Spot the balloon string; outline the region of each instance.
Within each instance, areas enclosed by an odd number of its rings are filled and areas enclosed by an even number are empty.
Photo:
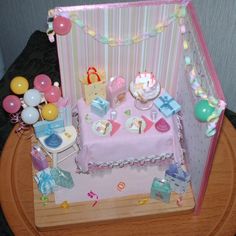
[[[21,118],[21,113],[19,112],[17,113],[12,114],[8,115],[10,116],[10,122],[14,124],[18,123],[19,125],[20,126],[16,128],[15,131],[15,132],[18,136],[19,134],[24,135],[24,131],[26,131],[30,130],[30,126],[24,123]],[[26,136],[26,139],[30,139],[33,135],[32,134],[28,136]]]

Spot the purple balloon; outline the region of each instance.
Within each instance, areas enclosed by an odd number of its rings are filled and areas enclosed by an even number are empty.
[[[20,97],[18,97],[14,95],[9,95],[5,97],[3,101],[3,104],[2,104],[5,111],[11,114],[14,113],[18,112],[20,110],[21,106],[21,102],[19,98]]]

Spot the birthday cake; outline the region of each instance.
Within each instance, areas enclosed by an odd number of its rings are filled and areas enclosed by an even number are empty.
[[[133,96],[137,99],[143,102],[153,99],[159,95],[160,91],[160,85],[157,81],[153,73],[150,73],[144,72],[142,73],[138,73],[138,74],[135,79],[135,80],[130,83],[130,91]]]

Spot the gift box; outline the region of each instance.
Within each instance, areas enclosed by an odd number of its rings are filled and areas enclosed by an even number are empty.
[[[60,117],[52,121],[40,121],[36,123],[33,125],[35,134],[37,138],[43,137],[44,136],[48,136],[54,133],[60,133],[65,131],[64,125],[64,121],[62,117]]]
[[[91,112],[92,112],[101,117],[102,117],[108,112],[110,105],[108,101],[100,97],[96,97],[98,98],[95,98],[92,102],[90,106],[91,108]]]
[[[32,160],[33,165],[36,170],[40,171],[47,168],[48,167],[48,163],[46,157],[39,146],[38,145],[34,145],[32,148],[31,152]]]
[[[180,111],[181,107],[166,91],[164,94],[163,94],[154,101],[154,103],[159,110],[167,117],[168,117],[175,114]]]
[[[59,168],[52,168],[51,171],[50,171],[53,178],[56,184],[56,185],[66,188],[71,189],[74,185],[74,183],[70,172],[63,170]]]
[[[54,192],[56,188],[56,184],[51,174],[50,170],[52,170],[49,168],[47,168],[43,170],[38,172],[35,176],[34,178],[38,186],[39,191],[44,195],[47,195]]]
[[[82,91],[83,97],[86,103],[89,104],[93,101],[92,100],[99,96],[105,99],[106,97],[106,83],[105,72],[97,69],[93,67],[89,67],[87,71],[87,75],[82,78],[81,81]]]
[[[107,99],[110,103],[110,105],[113,109],[114,108],[120,104],[125,101],[126,95],[126,83],[124,78],[120,76],[116,77],[112,77],[109,82],[108,84],[107,91]]]
[[[171,187],[172,191],[181,194],[185,192],[190,182],[190,176],[187,172],[182,169],[180,165],[176,163],[177,164],[171,164],[165,172],[165,177],[166,181],[168,181]]]
[[[153,181],[151,188],[151,193],[150,197],[153,199],[159,199],[164,202],[168,203],[170,201],[171,189],[170,185],[167,181],[158,179],[159,178],[154,178]]]

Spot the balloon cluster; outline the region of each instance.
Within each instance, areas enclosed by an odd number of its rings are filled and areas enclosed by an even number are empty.
[[[13,78],[10,84],[10,89],[15,95],[9,95],[5,97],[2,104],[5,111],[11,114],[17,113],[23,107],[21,114],[21,118],[24,123],[30,125],[35,123],[39,120],[40,114],[42,118],[46,120],[51,121],[57,118],[58,114],[58,108],[54,103],[58,101],[61,96],[61,92],[58,84],[52,85],[52,81],[46,74],[40,74],[35,77],[34,82],[34,88],[29,90],[29,84],[26,78],[21,76],[17,76]],[[23,98],[20,98],[16,95],[23,95]],[[44,103],[42,106],[39,104]]]

